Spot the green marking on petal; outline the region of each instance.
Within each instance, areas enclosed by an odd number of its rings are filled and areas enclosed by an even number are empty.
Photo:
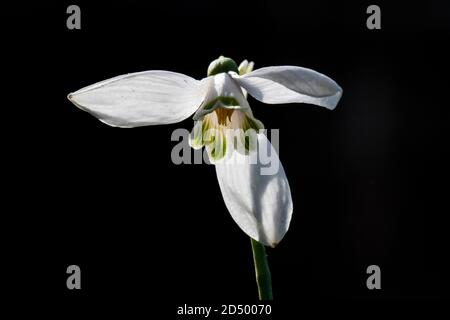
[[[235,145],[234,146],[236,151],[241,153],[242,154],[249,154],[250,151],[252,151],[256,150],[257,141],[257,137],[258,131],[257,131],[252,128],[249,129],[245,131],[243,130],[239,130],[235,132],[235,142],[234,140]]]
[[[259,130],[264,128],[263,124],[259,121],[249,116],[246,116],[245,119],[243,128],[245,132],[246,131],[249,129],[252,129],[258,132]]]
[[[189,136],[189,143],[191,147],[195,149],[199,149],[203,147],[204,144],[203,139],[203,129],[205,121],[200,120],[195,122],[194,128],[192,130],[190,135]]]
[[[204,110],[208,110],[212,109],[215,105],[217,101],[217,98],[216,98],[212,100],[207,103],[203,108]]]
[[[210,132],[206,133],[211,137],[210,141],[206,145],[206,147],[211,163],[216,163],[225,157],[227,148],[227,143],[226,136],[223,129],[216,129],[215,128],[208,130]]]
[[[237,100],[233,97],[230,97],[218,96],[207,103],[203,108],[205,110],[209,110],[213,109],[216,105],[218,103],[220,103],[220,107],[232,107],[239,106],[239,104]]]
[[[257,141],[256,141],[259,130],[264,128],[263,124],[260,121],[248,116],[246,116],[244,128],[245,134],[245,148],[246,152],[252,151],[256,150],[256,147]]]
[[[246,115],[242,121],[241,125],[241,129],[237,129],[235,132],[234,147],[236,150],[242,154],[247,154],[251,151],[256,150],[257,139],[257,135],[259,132],[259,130],[264,128],[263,124],[259,121],[248,115]]]

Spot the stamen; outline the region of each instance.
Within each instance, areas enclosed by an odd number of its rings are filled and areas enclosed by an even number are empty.
[[[234,111],[234,109],[220,108],[218,108],[215,110],[219,125],[223,125],[225,126],[231,121],[231,117]],[[228,122],[227,120],[228,118]]]

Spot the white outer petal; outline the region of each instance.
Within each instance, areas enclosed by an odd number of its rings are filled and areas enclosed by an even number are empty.
[[[194,113],[201,103],[205,93],[205,89],[201,82],[185,75],[173,72],[154,70],[123,75],[93,84],[68,95],[69,100],[81,109],[90,113],[106,124],[118,127],[133,127],[149,125],[175,123],[185,119]]]
[[[270,104],[297,103],[306,103],[313,104],[325,107],[331,110],[335,108],[342,94],[342,90],[338,84],[330,78],[322,74],[310,69],[293,66],[276,66],[261,68],[242,76],[233,74],[234,79],[251,95],[259,101]]]
[[[248,162],[249,157],[235,151],[228,157],[215,165],[218,180],[226,206],[234,220],[246,234],[265,245],[273,247],[280,242],[289,227],[293,209],[291,194],[289,184],[283,168],[276,152],[264,134],[258,134],[258,146],[260,150],[271,150],[272,165],[278,165],[278,171],[272,175],[261,175],[261,168],[265,166],[259,161],[255,164]]]

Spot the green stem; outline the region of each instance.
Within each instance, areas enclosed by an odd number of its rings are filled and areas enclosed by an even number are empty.
[[[273,300],[272,289],[271,276],[269,267],[266,253],[264,245],[251,238],[251,243],[252,247],[254,264],[255,268],[256,280],[258,288],[259,298],[261,300]]]

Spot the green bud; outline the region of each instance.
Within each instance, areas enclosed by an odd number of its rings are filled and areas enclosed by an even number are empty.
[[[208,76],[215,75],[221,73],[226,73],[232,71],[238,73],[238,67],[236,63],[233,59],[222,56],[219,57],[219,58],[210,63],[207,73]]]

